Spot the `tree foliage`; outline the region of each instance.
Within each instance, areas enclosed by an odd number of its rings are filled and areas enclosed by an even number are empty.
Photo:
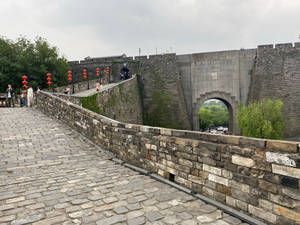
[[[15,41],[10,40],[0,37],[0,92],[4,92],[10,82],[16,90],[22,86],[21,81],[22,81],[21,77],[26,74],[29,84],[36,88],[38,85],[41,89],[47,87],[46,80],[46,73],[50,72],[55,86],[60,86],[66,83],[67,79],[66,73],[69,68],[67,61],[64,57],[59,57],[58,49],[55,47],[51,47],[45,39],[38,37],[33,43],[22,36]]]
[[[240,105],[238,110],[237,117],[238,124],[244,136],[272,139],[282,139],[284,130],[284,122],[282,112],[283,103],[279,100],[263,99],[262,101],[256,102],[251,103],[247,106]]]
[[[205,130],[209,128],[220,126],[228,126],[229,120],[228,116],[229,118],[228,110],[225,104],[220,101],[208,101],[203,104],[199,111],[199,116],[200,128],[201,130]]]

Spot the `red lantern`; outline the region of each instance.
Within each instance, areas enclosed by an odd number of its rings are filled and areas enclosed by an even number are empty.
[[[25,80],[21,82],[23,83],[22,84],[25,86],[29,83]]]
[[[23,75],[25,76],[22,76],[23,81],[24,80],[27,80],[27,76]]]
[[[46,78],[48,86],[50,86],[52,84],[51,79],[52,81],[51,74],[52,73],[48,73],[46,74],[47,78]]]
[[[83,78],[86,79],[87,79],[87,70],[85,69],[83,69]]]
[[[28,86],[24,86],[25,89],[28,89]]]
[[[96,76],[99,76],[100,74],[100,69],[98,68],[96,68]]]
[[[72,80],[72,78],[68,78],[68,81],[71,82]]]
[[[107,66],[106,69],[106,74],[109,75],[109,66]]]

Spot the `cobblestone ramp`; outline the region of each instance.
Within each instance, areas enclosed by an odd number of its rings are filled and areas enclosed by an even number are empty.
[[[26,224],[42,225],[53,224],[95,224],[99,225],[116,224],[127,224],[131,225],[144,224],[183,224],[187,225],[200,224],[226,225],[231,224],[243,224],[241,221],[224,213],[216,208],[178,190],[115,163],[109,160],[109,154],[99,152],[97,148],[87,142],[71,129],[33,109],[23,108],[1,108],[0,113],[0,134],[1,138],[0,147],[0,225],[9,224],[15,225]]]

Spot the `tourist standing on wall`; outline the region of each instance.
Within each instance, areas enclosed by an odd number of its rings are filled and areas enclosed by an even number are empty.
[[[33,90],[31,86],[32,85],[30,85],[27,91],[27,105],[28,107],[32,107],[33,101]]]
[[[20,104],[21,107],[28,105],[26,104],[27,92],[24,86],[21,91]]]
[[[14,94],[14,90],[10,84],[8,84],[8,87],[6,91],[7,95],[8,103],[8,107],[9,107],[13,106],[14,108],[14,100],[13,102]]]

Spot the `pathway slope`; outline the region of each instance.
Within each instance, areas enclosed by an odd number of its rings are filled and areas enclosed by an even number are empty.
[[[184,225],[203,224],[225,225],[232,224],[242,224],[241,221],[224,213],[216,208],[171,187],[117,164],[110,160],[111,156],[107,153],[100,151],[75,132],[61,123],[44,115],[35,109],[23,108],[1,108],[0,116],[0,224],[10,224],[14,225],[29,224],[39,225],[58,224],[68,225],[73,224],[95,224],[99,225],[118,224],[136,225],[141,224],[180,224]]]

